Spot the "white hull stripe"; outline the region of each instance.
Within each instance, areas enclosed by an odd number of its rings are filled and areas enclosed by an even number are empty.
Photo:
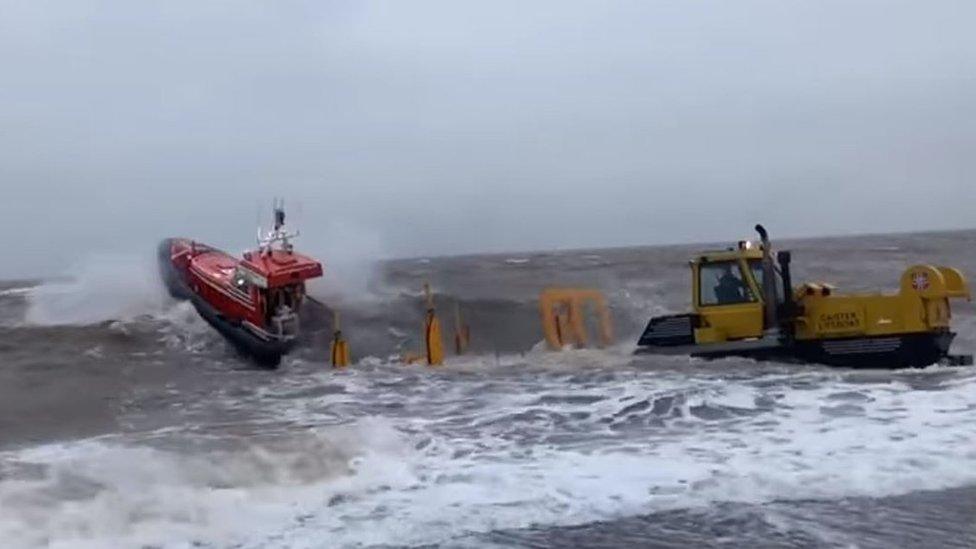
[[[254,306],[249,300],[244,299],[238,295],[236,295],[212,280],[200,270],[192,266],[191,266],[190,271],[197,276],[200,280],[208,285],[215,290],[252,311],[256,310]]]

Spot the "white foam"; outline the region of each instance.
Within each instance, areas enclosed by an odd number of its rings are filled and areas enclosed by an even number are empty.
[[[220,337],[197,312],[193,305],[189,301],[171,302],[168,307],[156,313],[153,318],[162,322],[160,329],[161,341],[169,347],[192,352],[197,352],[209,345],[222,341]]]
[[[753,428],[705,430],[686,434],[630,442],[627,452],[609,447],[595,452],[538,445],[528,457],[523,448],[492,438],[490,431],[471,445],[483,449],[456,458],[459,441],[441,439],[430,445],[425,456],[412,465],[418,482],[405,491],[392,489],[318,515],[301,530],[292,531],[284,540],[285,547],[312,547],[327,532],[336,544],[389,543],[420,544],[442,542],[463,533],[525,527],[537,524],[572,524],[669,509],[706,505],[716,501],[759,503],[775,500],[890,495],[925,489],[937,489],[976,482],[973,413],[961,418],[942,415],[947,408],[972,402],[971,387],[958,391],[919,393],[903,389],[877,395],[863,418],[828,418],[820,411],[832,390],[822,389],[787,400],[793,408],[779,417],[780,426],[767,433]],[[912,413],[892,424],[877,421],[886,415],[881,409],[909,400]],[[511,408],[517,399],[504,399],[504,407]],[[735,403],[746,404],[739,395],[731,397]],[[736,387],[729,394],[753,391]],[[911,433],[915,438],[901,438],[903,432]]]
[[[44,446],[12,455],[3,455],[4,461],[41,464],[48,468],[41,479],[0,481],[0,535],[5,547],[38,546],[60,547],[153,546],[182,547],[196,541],[225,546],[261,539],[291,523],[306,510],[318,513],[327,507],[331,498],[341,493],[368,493],[378,489],[378,483],[397,479],[396,460],[377,456],[400,451],[398,435],[380,422],[364,421],[354,426],[305,433],[286,441],[290,444],[252,444],[243,450],[215,452],[208,455],[188,455],[145,447],[123,445],[103,439],[70,444]]]
[[[606,368],[625,365],[633,360],[632,354],[633,346],[628,344],[615,345],[606,349],[567,349],[559,353],[550,352],[546,341],[540,341],[525,353],[502,353],[495,355],[472,355],[447,357],[444,365],[454,371],[485,371],[495,367],[521,365],[537,369],[543,369],[551,371],[571,371],[589,367],[596,368]]]
[[[0,297],[28,295],[34,290],[34,286],[29,287],[18,287],[10,288],[0,291]]]
[[[293,441],[285,446],[253,446],[209,459],[138,447],[94,442],[44,447],[3,456],[51,467],[41,481],[0,480],[0,538],[29,543],[44,538],[53,546],[178,545],[195,541],[221,546],[287,547],[352,546],[377,543],[415,544],[442,543],[470,533],[538,525],[566,525],[725,501],[759,503],[775,500],[889,495],[976,483],[976,377],[964,374],[946,381],[936,390],[916,390],[907,382],[914,373],[885,375],[873,383],[826,371],[776,373],[740,382],[711,372],[643,371],[626,368],[615,352],[584,351],[525,357],[466,358],[440,369],[410,368],[370,361],[370,371],[345,370],[340,375],[346,391],[299,398],[262,398],[265,413],[288,421]],[[345,428],[317,427],[341,410],[366,402],[398,405],[390,417],[363,420]],[[266,396],[338,381],[335,376],[317,372],[307,377],[280,379]],[[75,477],[99,486],[94,497],[52,500]],[[703,404],[744,410],[712,421],[691,415],[689,408]],[[655,415],[651,402],[670,397],[681,416]],[[596,402],[540,397],[595,393]],[[600,380],[567,383],[598,367]],[[611,423],[635,420],[634,429],[613,429]],[[384,388],[399,382],[410,383],[411,390]],[[579,417],[555,424],[548,416]],[[573,430],[587,434],[572,441],[566,435]],[[831,411],[846,404],[842,415]]]
[[[523,446],[510,444],[486,426],[529,407],[538,395],[511,395],[497,399],[497,406],[480,412],[482,437],[470,440],[442,438],[431,443],[413,470],[423,482],[406,492],[380,493],[353,506],[353,515],[321,514],[309,527],[328,531],[336,540],[351,543],[429,543],[443,541],[463,531],[483,531],[540,524],[570,524],[665,509],[704,505],[717,501],[759,503],[780,499],[894,495],[915,490],[947,488],[976,482],[976,458],[972,378],[938,391],[915,391],[903,384],[834,384],[832,374],[825,374],[828,384],[809,390],[776,390],[766,396],[783,404],[774,415],[722,423],[723,427],[680,433],[665,429],[661,436],[629,441],[623,434],[618,446],[608,445],[596,451],[539,444],[527,458]],[[608,399],[577,408],[604,414],[641,395],[666,394],[690,384],[680,379],[667,378],[616,383],[604,388]],[[764,390],[748,384],[691,379],[692,395],[708,403],[753,410]],[[830,397],[838,391],[867,393],[863,416],[835,417],[825,414],[822,408],[836,404]],[[299,547],[314,545],[310,532],[296,532],[286,545]],[[360,521],[371,525],[366,534],[350,526]],[[909,414],[891,414],[890,409],[907,405]],[[412,430],[425,421],[414,420]],[[386,515],[379,509],[397,509]],[[466,458],[455,457],[461,448]]]

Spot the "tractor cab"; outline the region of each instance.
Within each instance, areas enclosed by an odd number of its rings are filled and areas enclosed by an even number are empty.
[[[743,240],[738,247],[720,251],[706,252],[691,262],[693,309],[700,318],[700,326],[696,333],[698,341],[725,341],[761,337],[766,327],[764,320],[765,301],[763,255],[762,245]],[[773,276],[775,287],[783,287],[774,269]],[[775,290],[774,297],[780,293]]]
[[[702,253],[691,262],[692,282],[692,312],[652,317],[638,343],[637,352],[715,358],[735,356],[763,359],[780,359],[840,366],[897,368],[926,366],[937,362],[957,365],[972,364],[972,355],[950,355],[950,346],[956,334],[950,330],[951,309],[949,299],[970,298],[968,283],[961,272],[949,267],[919,264],[910,267],[903,273],[898,294],[837,294],[834,287],[824,283],[807,283],[794,288],[791,279],[791,252],[779,251],[774,259],[767,233],[761,225],[756,225],[761,241],[758,245],[742,241],[734,248]]]

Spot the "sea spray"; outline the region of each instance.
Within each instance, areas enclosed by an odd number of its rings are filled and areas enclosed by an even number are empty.
[[[169,303],[159,278],[154,256],[150,254],[143,255],[96,254],[88,257],[68,270],[61,280],[44,283],[30,293],[25,319],[28,324],[39,325],[83,325],[116,320],[129,320],[139,316],[161,312]]]
[[[330,222],[325,234],[313,236],[303,233],[301,237],[303,248],[311,255],[320,259],[325,267],[325,277],[309,283],[309,294],[337,306],[342,303],[372,301],[379,297],[378,282],[383,274],[379,263],[386,255],[384,244],[379,234],[368,228],[352,222],[337,219]]]

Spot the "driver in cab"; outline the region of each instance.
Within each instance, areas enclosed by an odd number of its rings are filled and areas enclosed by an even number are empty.
[[[746,287],[742,280],[737,276],[733,272],[731,263],[723,266],[723,271],[715,288],[715,293],[718,304],[731,304],[742,303],[746,301]]]

